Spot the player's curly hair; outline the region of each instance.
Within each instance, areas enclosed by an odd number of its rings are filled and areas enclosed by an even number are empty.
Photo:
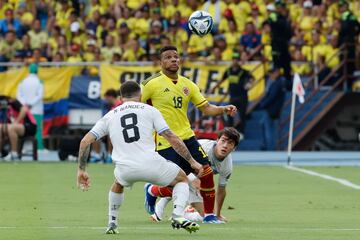
[[[159,56],[163,55],[161,54],[164,53],[166,51],[173,50],[177,51],[177,48],[175,46],[169,45],[167,46],[166,46],[160,49],[159,52]]]
[[[218,134],[218,139],[221,138],[222,135],[224,135],[235,142],[235,146],[237,146],[239,144],[240,138],[240,133],[233,127],[225,127],[225,128],[221,130]]]

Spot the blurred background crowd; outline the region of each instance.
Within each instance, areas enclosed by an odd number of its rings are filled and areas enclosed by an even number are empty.
[[[239,0],[209,1],[187,0],[59,0],[0,0],[0,62],[42,62],[49,61],[53,62],[134,61],[154,61],[158,49],[165,44],[176,45],[183,57],[190,60],[223,61],[231,60],[234,51],[241,54],[241,60],[273,60],[271,41],[274,35],[271,31],[271,24],[281,20],[280,15],[284,16],[290,27],[287,39],[290,45],[290,56],[292,61],[303,61],[320,65],[325,63],[332,69],[340,62],[337,56],[328,61],[344,40],[341,31],[341,21],[352,18],[360,20],[360,1],[312,0],[292,0],[287,1],[257,0],[249,1]],[[212,33],[202,38],[189,32],[187,25],[187,19],[194,10],[207,10],[214,18],[215,25]],[[292,71],[304,74],[310,73],[311,69],[308,64],[292,64]],[[280,27],[277,34],[287,31]]]

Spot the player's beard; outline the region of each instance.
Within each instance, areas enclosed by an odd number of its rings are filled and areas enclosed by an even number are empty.
[[[170,73],[176,74],[178,71],[179,70],[179,66],[174,67],[176,66],[171,67],[171,65],[168,69],[167,67],[167,71],[172,72]]]

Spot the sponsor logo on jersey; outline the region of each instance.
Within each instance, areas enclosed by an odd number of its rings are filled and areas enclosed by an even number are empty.
[[[164,92],[169,92],[171,91],[167,88],[165,88]]]
[[[183,89],[183,93],[187,96],[189,95],[190,91],[188,87],[184,87]]]

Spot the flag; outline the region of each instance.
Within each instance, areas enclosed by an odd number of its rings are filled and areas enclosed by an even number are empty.
[[[66,126],[68,122],[69,102],[68,100],[69,96],[71,79],[74,74],[76,68],[72,67],[67,67],[59,68],[53,67],[55,68],[39,68],[39,77],[44,83],[44,110],[43,133],[44,136],[48,136],[50,133],[50,129],[54,127]]]
[[[293,87],[292,92],[297,95],[300,103],[303,104],[305,101],[305,97],[304,99],[305,93],[305,91],[302,84],[300,77],[298,73],[295,73],[293,83]]]

